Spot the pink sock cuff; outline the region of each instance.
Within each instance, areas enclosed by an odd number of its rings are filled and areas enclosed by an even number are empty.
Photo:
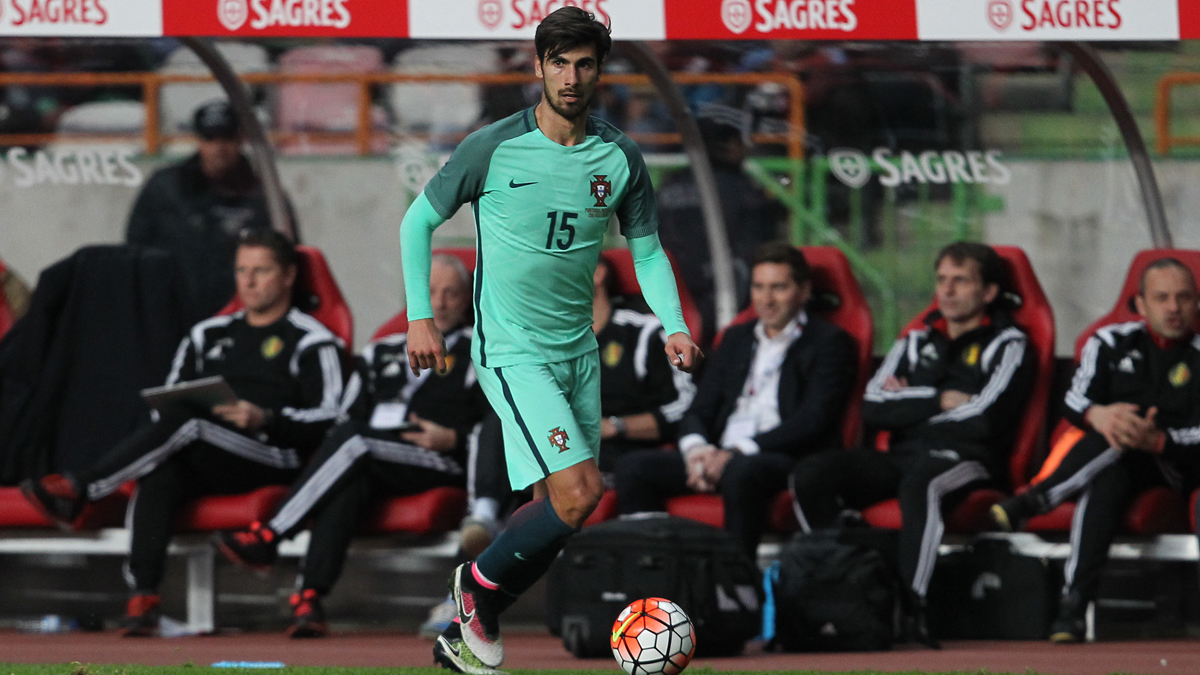
[[[487,579],[478,569],[475,563],[471,563],[471,567],[472,573],[476,581],[485,588],[495,591],[499,589],[499,584],[498,584]]]

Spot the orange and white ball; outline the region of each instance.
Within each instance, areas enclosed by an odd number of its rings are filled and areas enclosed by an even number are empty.
[[[614,625],[610,643],[615,659],[629,675],[677,675],[688,665],[695,651],[695,629],[686,613],[677,604],[662,598],[649,598],[635,601],[626,607],[617,618]]]

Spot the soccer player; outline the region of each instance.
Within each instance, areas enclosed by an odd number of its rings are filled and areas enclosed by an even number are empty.
[[[566,6],[550,14],[537,28],[535,73],[544,83],[539,104],[469,135],[408,210],[400,230],[409,322],[409,367],[445,369],[443,339],[430,317],[428,282],[432,232],[464,203],[472,203],[477,230],[477,264],[473,290],[476,321],[471,350],[482,388],[502,422],[509,479],[514,490],[534,485],[535,499],[512,515],[507,529],[473,562],[458,566],[450,581],[460,617],[434,644],[434,662],[458,672],[493,674],[504,658],[498,615],[544,574],[569,537],[579,530],[600,499],[603,487],[597,461],[601,432],[598,347],[592,328],[593,274],[609,219],[615,214],[627,239],[646,301],[665,326],[667,359],[677,368],[689,372],[702,357],[684,325],[671,267],[659,241],[653,188],[637,147],[615,128],[586,114],[612,43],[608,28],[580,8]]]

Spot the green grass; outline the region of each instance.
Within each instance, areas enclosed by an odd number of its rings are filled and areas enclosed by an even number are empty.
[[[196,675],[200,671],[207,671],[217,675],[450,675],[449,671],[433,668],[358,668],[336,667],[289,667],[281,669],[245,669],[225,668],[217,669],[206,666],[187,664],[181,666],[101,665],[72,664],[0,664],[0,674],[7,675]],[[895,673],[876,671],[840,671],[836,674],[825,671],[781,671],[737,671],[739,675],[1006,675],[981,669],[969,671],[956,671],[944,673],[928,673],[917,671]],[[517,670],[505,671],[516,675],[527,673],[542,675],[611,675],[622,672],[615,666],[604,669],[555,670]],[[685,670],[688,675],[712,675],[719,672],[707,664]],[[1030,670],[1019,675],[1037,675]]]

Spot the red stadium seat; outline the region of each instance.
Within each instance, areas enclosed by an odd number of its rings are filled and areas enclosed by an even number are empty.
[[[467,492],[461,488],[441,487],[415,494],[386,499],[363,528],[363,532],[376,534],[401,532],[419,535],[444,532],[457,529],[466,512]]]
[[[1174,257],[1187,266],[1196,277],[1200,279],[1200,251],[1172,249],[1146,249],[1138,252],[1132,260],[1120,292],[1112,310],[1089,326],[1077,339],[1075,346],[1075,358],[1077,363],[1087,340],[1097,329],[1107,325],[1141,319],[1134,309],[1133,300],[1137,294],[1142,273],[1152,261],[1165,257]],[[1194,515],[1181,498],[1165,488],[1154,488],[1136,497],[1122,521],[1123,531],[1128,534],[1151,535],[1185,531],[1189,520],[1194,522]],[[1073,501],[1061,505],[1049,513],[1031,519],[1023,529],[1032,532],[1054,532],[1069,531],[1075,507]],[[1072,426],[1063,419],[1054,431],[1052,444]],[[1200,333],[1200,316],[1192,329]]]
[[[596,508],[584,523],[584,527],[590,526],[616,518],[619,513],[615,490],[606,490],[603,494]]]
[[[874,326],[869,306],[845,255],[836,247],[801,247],[811,270],[816,311],[820,316],[844,329],[854,338],[857,349],[858,378],[843,420],[843,441],[848,448],[858,446],[860,433],[862,396],[869,378]],[[720,526],[723,522],[723,502],[718,495],[687,495],[667,500],[667,510],[670,514]],[[771,510],[770,526],[773,531],[791,531],[797,527],[789,493],[782,492]],[[736,316],[731,325],[757,320],[757,314],[753,307],[748,307]],[[714,338],[714,352],[723,337],[723,331]]]
[[[631,254],[628,249],[610,249],[601,253],[610,266],[615,276],[618,292],[627,295],[641,295],[642,291],[637,279]],[[702,344],[702,318],[685,284],[673,257],[668,253],[673,268],[684,320],[694,342],[698,344]]]
[[[0,338],[2,338],[12,326],[15,322],[13,311],[9,304],[5,295],[0,288]],[[0,279],[3,279],[7,271],[7,268],[3,261],[0,261]]]
[[[316,248],[301,245],[296,247],[300,257],[300,262],[296,287],[297,304],[323,324],[349,347],[353,345],[353,320],[351,312],[322,253]],[[235,297],[219,314],[223,315],[237,311],[243,307],[239,298]]]
[[[213,531],[246,528],[253,522],[267,520],[274,510],[287,494],[288,488],[280,485],[272,485],[259,488],[248,493],[235,495],[215,495],[201,498],[184,507],[176,517],[176,532],[209,532]]]
[[[1036,360],[1035,380],[1029,396],[1027,406],[1019,422],[1009,463],[1009,481],[1015,487],[1024,486],[1028,481],[1038,450],[1038,444],[1044,425],[1053,373],[1055,329],[1051,307],[1025,253],[1019,247],[995,246],[997,253],[1007,263],[1012,291],[1020,298],[1020,307],[1014,311],[1014,320],[1029,336],[1030,353]],[[946,532],[975,532],[990,528],[989,508],[1005,496],[997,490],[982,489],[974,491],[945,514]],[[888,529],[900,529],[900,512],[898,500],[890,499],[863,510],[864,519],[873,526]],[[924,317],[935,308],[932,304],[905,327],[902,335],[924,325]]]

